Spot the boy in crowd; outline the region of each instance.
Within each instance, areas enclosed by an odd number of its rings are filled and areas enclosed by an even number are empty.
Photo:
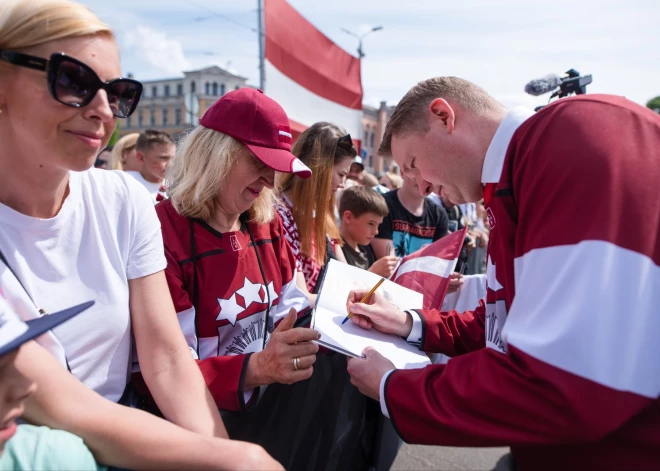
[[[397,262],[397,258],[391,251],[378,260],[370,244],[378,232],[378,228],[388,213],[388,208],[384,198],[371,188],[363,186],[355,186],[343,190],[339,206],[339,212],[341,220],[340,227],[340,233],[344,243],[342,249],[348,264],[370,271],[384,277],[389,277]]]
[[[371,244],[377,258],[387,255],[388,247],[393,244],[395,256],[404,257],[443,237],[448,234],[448,217],[445,210],[420,194],[418,187],[415,181],[404,175],[403,180],[403,186],[399,189],[388,192],[384,196],[389,212],[380,225],[376,237]]]
[[[141,166],[140,171],[129,171],[125,172],[132,176],[141,183],[148,190],[152,197],[154,204],[167,198],[165,190],[164,182],[166,170],[175,153],[176,149],[174,142],[168,133],[151,129],[147,129],[139,135],[136,144],[136,157]]]
[[[97,470],[97,465],[90,451],[80,438],[66,431],[28,425],[17,425],[17,421],[23,413],[24,403],[36,390],[36,384],[26,377],[16,368],[15,360],[22,345],[83,311],[93,303],[87,303],[24,323],[11,308],[0,291],[0,456],[0,470],[56,470],[60,469],[75,470]]]

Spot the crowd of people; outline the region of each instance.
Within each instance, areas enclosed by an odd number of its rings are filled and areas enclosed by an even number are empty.
[[[293,142],[286,111],[262,91],[244,87],[221,96],[204,114],[199,124],[177,140],[155,128],[120,138],[111,149],[107,145],[118,121],[135,111],[143,87],[138,81],[122,78],[115,34],[86,7],[68,0],[7,1],[0,6],[0,442],[0,469],[360,469],[389,470],[402,439],[414,443],[469,446],[510,445],[519,464],[529,469],[656,468],[660,465],[660,379],[653,338],[658,329],[660,201],[651,194],[660,178],[660,118],[621,98],[603,96],[561,101],[538,114],[522,109],[507,110],[478,86],[461,79],[442,77],[419,83],[401,100],[387,125],[380,152],[398,162],[383,175],[369,174],[350,135],[337,123],[315,122]],[[319,333],[308,327],[325,268],[331,258],[389,278],[399,260],[468,225],[468,232],[448,291],[460,291],[464,275],[486,274],[488,295],[474,311],[399,310],[378,294],[361,304],[363,292],[352,292],[346,304],[358,326],[401,336],[424,351],[455,356],[449,363],[401,372],[372,349],[356,360],[318,348]],[[622,211],[621,195],[641,202],[639,209]],[[638,215],[650,229],[629,232]],[[637,294],[623,303],[622,286]],[[593,212],[572,211],[574,200]],[[585,181],[598,182],[585,193]]]

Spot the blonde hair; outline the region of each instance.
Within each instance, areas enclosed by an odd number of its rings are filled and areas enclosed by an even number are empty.
[[[341,239],[334,215],[335,196],[331,194],[333,170],[334,165],[345,159],[357,156],[356,148],[348,145],[348,141],[339,143],[338,139],[346,135],[346,131],[333,124],[326,122],[320,122],[314,124],[301,134],[291,152],[312,170],[312,177],[308,179],[301,179],[292,174],[284,174],[278,182],[278,191],[282,193],[286,192],[291,199],[293,216],[299,233],[302,253],[309,258],[313,259],[320,265],[324,265],[326,256],[326,235],[341,244]]]
[[[115,170],[123,170],[124,153],[127,152],[136,147],[136,143],[140,133],[131,133],[119,139],[113,148],[112,152],[111,163],[108,169]]]
[[[384,156],[392,156],[391,141],[393,135],[413,132],[419,134],[425,134],[429,129],[427,110],[431,102],[437,98],[443,98],[449,102],[459,104],[468,110],[479,113],[488,112],[498,109],[499,103],[482,88],[466,80],[455,77],[436,77],[420,82],[410,89],[397,105],[387,124],[378,153]]]
[[[111,29],[104,23],[88,8],[81,4],[67,0],[2,0],[0,7],[0,49],[22,50],[60,39],[83,36],[102,35],[114,39]],[[0,67],[5,67],[10,65],[0,61]]]
[[[167,191],[177,212],[185,217],[208,220],[214,215],[218,207],[218,193],[225,185],[233,167],[241,154],[246,148],[241,142],[223,133],[200,126],[197,126],[180,141],[174,158],[167,171]],[[272,190],[264,188],[250,209],[250,222],[259,223],[268,223],[274,218],[274,195]]]

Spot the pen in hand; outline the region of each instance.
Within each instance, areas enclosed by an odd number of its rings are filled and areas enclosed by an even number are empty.
[[[364,295],[360,301],[360,303],[366,303],[378,288],[385,280],[385,278],[381,278],[379,282],[368,292]],[[345,319],[342,321],[342,325],[346,323],[351,317],[354,314],[351,312],[349,312]]]

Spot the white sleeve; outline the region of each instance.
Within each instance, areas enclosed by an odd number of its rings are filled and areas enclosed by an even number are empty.
[[[413,321],[413,325],[410,333],[406,340],[410,344],[418,346],[421,346],[422,343],[423,325],[421,318],[417,312],[413,310],[407,310],[406,313],[411,316]]]
[[[385,417],[390,418],[386,403],[385,396],[385,385],[391,373],[397,370],[392,369],[386,372],[383,376],[380,383],[379,390],[379,394],[381,410],[382,413]]]
[[[151,196],[143,186],[133,178],[129,177],[124,179],[128,190],[129,206],[132,212],[132,236],[127,263],[127,276],[129,280],[146,276],[164,270],[167,264],[164,252],[160,222],[156,214]]]

